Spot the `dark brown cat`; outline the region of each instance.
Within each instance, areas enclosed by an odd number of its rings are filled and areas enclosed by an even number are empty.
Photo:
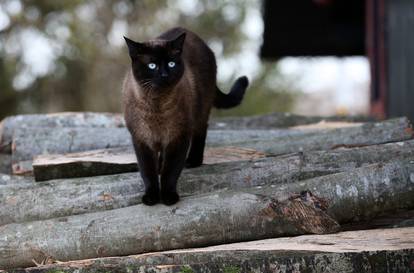
[[[212,106],[219,108],[229,108],[240,104],[248,84],[247,77],[240,77],[234,84],[229,94],[224,94],[216,87],[216,63],[214,54],[208,46],[195,34],[183,28],[173,28],[153,40],[142,43],[135,42],[125,37],[133,67],[127,74],[123,87],[123,103],[125,120],[132,137],[141,175],[145,185],[145,193],[142,199],[144,204],[151,205],[158,203],[161,199],[164,204],[171,205],[179,200],[176,187],[178,178],[184,166],[195,167],[202,164],[209,114]],[[159,187],[159,174],[161,182]]]

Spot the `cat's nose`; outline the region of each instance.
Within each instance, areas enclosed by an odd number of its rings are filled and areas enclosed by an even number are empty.
[[[167,70],[163,67],[161,67],[159,72],[161,77],[164,78],[168,77],[168,75]]]

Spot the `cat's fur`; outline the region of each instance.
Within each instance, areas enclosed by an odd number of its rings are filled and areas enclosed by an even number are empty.
[[[209,114],[213,105],[219,108],[229,108],[240,104],[248,84],[247,77],[240,77],[233,86],[229,94],[224,94],[216,87],[216,63],[214,54],[208,46],[195,34],[183,28],[172,28],[155,39],[144,43],[137,43],[125,37],[133,67],[127,74],[123,87],[123,104],[125,120],[132,137],[141,175],[145,185],[145,193],[142,199],[143,203],[150,205],[158,203],[161,199],[165,205],[171,205],[179,200],[176,188],[178,178],[184,166],[195,167],[202,164]],[[153,63],[157,64],[157,69],[149,69],[148,63]],[[167,64],[172,61],[176,64],[172,69]],[[159,174],[161,182],[159,187]]]

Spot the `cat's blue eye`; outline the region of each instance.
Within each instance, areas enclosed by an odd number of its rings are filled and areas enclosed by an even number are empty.
[[[168,66],[171,68],[175,67],[175,62],[172,62],[172,61],[168,63]]]
[[[156,68],[156,64],[154,63],[150,63],[149,62],[148,67],[152,70]]]

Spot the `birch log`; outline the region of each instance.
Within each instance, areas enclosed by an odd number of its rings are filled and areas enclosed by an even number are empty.
[[[186,196],[214,191],[227,188],[232,189],[269,185],[289,184],[310,178],[339,172],[352,171],[356,168],[372,163],[414,157],[414,140],[410,141],[370,146],[360,148],[340,149],[327,152],[319,151],[267,158],[252,161],[225,163],[184,170],[179,182],[179,191],[182,196]],[[33,184],[3,187],[0,191],[0,225],[11,223],[54,218],[58,217],[124,207],[140,203],[143,190],[143,185],[138,173],[127,173],[115,175],[86,178],[55,180]],[[303,187],[292,191],[302,191],[307,187]],[[347,181],[343,174],[343,184]],[[386,180],[387,175],[383,174]]]
[[[93,127],[98,128],[110,128],[125,127],[125,123],[121,114],[100,113],[86,112],[62,112],[64,113],[20,115],[7,117],[0,124],[0,151],[5,152],[9,149],[14,131],[23,128],[48,128],[51,130],[58,128]],[[322,121],[334,121],[357,122],[362,122],[373,121],[373,119],[365,117],[359,116],[354,117],[350,116],[316,117],[301,116],[288,113],[274,113],[270,114],[248,117],[234,117],[211,119],[210,126],[211,129],[234,129],[238,130],[245,129],[271,129],[282,128],[300,125],[315,123]]]
[[[34,185],[35,183],[34,179],[31,177],[25,177],[12,175],[1,173],[0,174],[0,191],[2,190],[1,186],[13,186],[26,185],[26,186],[30,185]]]
[[[231,130],[260,129],[285,128],[303,125],[313,124],[323,122],[371,122],[376,121],[372,118],[363,116],[330,116],[326,117],[314,116],[304,116],[288,113],[273,113],[269,114],[243,117],[229,117],[213,119],[209,127],[211,129],[218,129],[222,130],[226,129]]]
[[[343,146],[357,146],[370,145],[412,139],[413,133],[409,121],[405,118],[399,118],[377,123],[369,123],[359,126],[335,129],[315,130],[286,129],[274,130],[210,130],[207,137],[207,146],[234,146],[252,149],[271,154],[283,154],[301,151],[318,150],[325,150]],[[31,159],[37,155],[66,153],[131,145],[130,137],[125,128],[66,128],[55,130],[42,128],[32,130],[24,129],[15,131],[13,143],[13,163]]]
[[[309,233],[317,233],[332,232],[338,228],[335,222],[314,206],[325,208],[331,217],[341,222],[372,217],[381,213],[414,207],[414,160],[403,160],[385,164],[375,164],[360,168],[353,171],[330,175],[291,184],[267,186],[251,188],[240,191],[225,191],[185,198],[173,207],[158,205],[154,207],[139,205],[113,210],[19,224],[8,224],[0,228],[0,268],[8,268],[30,266],[33,259],[38,260],[46,256],[61,261],[110,256],[136,254],[144,252],[193,247]],[[291,193],[303,189],[311,189],[320,194],[317,199],[297,197]]]
[[[1,121],[0,126],[0,152],[7,152],[10,147],[14,133],[17,130],[27,128],[31,129],[36,128],[47,128],[50,130],[55,130],[58,128],[100,128],[123,127],[125,126],[123,118],[121,114],[100,113],[86,112],[62,112],[64,113],[46,114],[36,114],[12,116],[8,117]]]
[[[266,196],[237,192],[221,192],[182,200],[178,206],[168,207],[161,205],[150,207],[140,205],[114,210],[35,222],[2,226],[0,230],[0,268],[8,268],[29,266],[33,264],[33,259],[38,260],[39,254],[50,256],[61,261],[99,257],[135,254],[154,251],[210,245],[285,236],[314,233],[320,234],[338,231],[339,225],[321,210],[298,199],[293,200],[279,201]]]
[[[13,173],[12,172],[11,155],[9,154],[0,154],[0,173],[9,174]]]
[[[51,130],[48,128],[26,128],[16,130],[13,140],[12,151],[12,159],[13,163],[31,159],[35,156],[43,154],[53,154],[77,152],[99,149],[127,146],[132,146],[130,135],[126,128],[61,128],[58,130]],[[228,146],[232,143],[254,141],[254,145],[257,141],[274,140],[282,137],[300,135],[304,137],[311,132],[310,131],[281,129],[279,130],[229,130],[225,131],[215,130],[208,132],[207,140],[207,144],[211,146]]]
[[[68,273],[82,272],[105,273],[109,271],[114,272],[165,273],[169,272],[174,273],[193,272],[202,273],[232,272],[247,273],[253,272],[272,273],[305,272],[309,273],[338,272],[353,272],[360,268],[376,269],[368,272],[411,273],[411,264],[414,258],[414,241],[409,239],[414,238],[414,228],[394,228],[344,232],[324,235],[306,235],[294,237],[269,239],[199,248],[175,250],[122,257],[111,257],[51,264],[56,261],[49,257],[44,258],[45,266],[22,269],[10,270],[9,273],[49,273],[53,272]]]

